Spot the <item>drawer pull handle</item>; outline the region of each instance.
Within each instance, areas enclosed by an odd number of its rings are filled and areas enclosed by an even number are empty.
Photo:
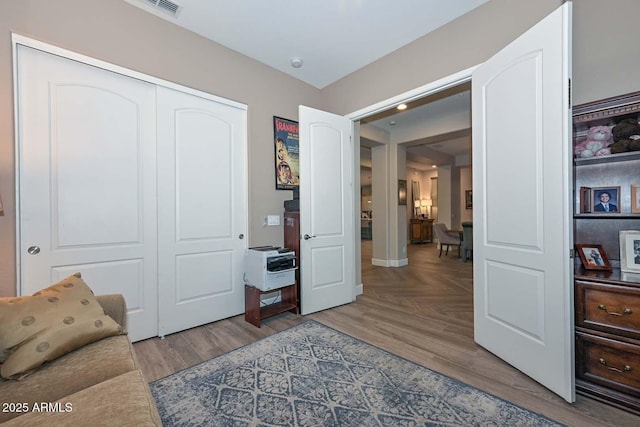
[[[601,310],[607,312],[607,314],[617,316],[621,316],[628,315],[632,314],[632,310],[628,308],[624,308],[623,313],[611,312],[609,312],[604,304],[599,304],[597,308]]]
[[[599,358],[599,362],[600,364],[605,366],[609,370],[610,370],[621,373],[625,372],[629,372],[633,369],[628,365],[625,365],[622,370],[618,368],[612,367],[607,366],[607,362],[602,358]]]

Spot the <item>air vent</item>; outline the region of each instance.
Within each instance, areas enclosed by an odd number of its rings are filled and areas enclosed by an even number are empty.
[[[177,17],[183,6],[173,1],[165,0],[143,0],[147,3],[151,4],[158,9],[162,11],[170,14],[175,17]]]

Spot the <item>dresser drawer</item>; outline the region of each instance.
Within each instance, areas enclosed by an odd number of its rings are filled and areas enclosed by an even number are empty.
[[[620,335],[640,340],[640,288],[630,287],[577,280],[575,289],[576,307],[576,325]]]
[[[635,396],[640,396],[640,346],[583,333],[576,331],[576,354],[577,358],[576,369],[576,377],[614,389]]]

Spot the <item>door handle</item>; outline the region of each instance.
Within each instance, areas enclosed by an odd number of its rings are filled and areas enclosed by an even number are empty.
[[[313,235],[306,234],[302,237],[306,240],[308,240],[312,238],[314,238],[317,236]]]
[[[32,255],[36,255],[40,252],[40,248],[37,246],[32,246],[27,249],[28,254]]]
[[[238,238],[241,240],[244,239],[245,235],[244,237],[244,234],[239,234]]]

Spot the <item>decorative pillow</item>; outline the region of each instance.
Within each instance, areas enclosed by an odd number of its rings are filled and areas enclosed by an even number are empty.
[[[107,337],[126,333],[121,326],[106,314],[89,287],[82,279],[79,272],[49,287],[38,292],[31,296],[0,298],[0,375],[4,378],[13,378],[20,379],[34,371],[45,362],[53,360],[80,347]]]

